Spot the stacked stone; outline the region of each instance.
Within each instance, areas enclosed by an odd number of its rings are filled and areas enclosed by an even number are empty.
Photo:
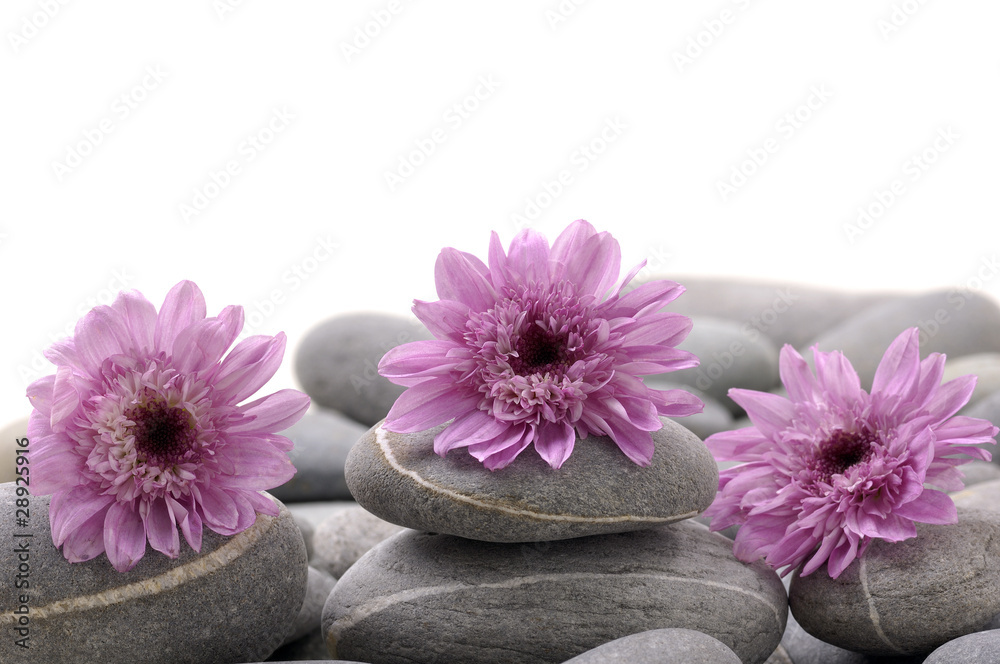
[[[617,639],[643,632],[668,630],[650,637],[652,644],[675,638],[677,650],[692,637],[685,630],[696,630],[717,640],[711,647],[731,650],[740,662],[761,664],[774,651],[786,626],[787,594],[776,574],[759,562],[749,566],[734,559],[731,542],[692,520],[714,500],[718,478],[716,464],[702,441],[684,427],[664,419],[664,428],[653,434],[656,448],[651,465],[643,468],[629,461],[609,438],[592,436],[578,441],[573,453],[560,469],[554,470],[529,449],[506,468],[491,473],[463,449],[441,457],[433,452],[433,439],[442,427],[411,434],[392,433],[375,424],[354,447],[347,459],[346,480],[357,501],[377,517],[408,528],[375,546],[344,573],[326,602],[322,628],[332,657],[370,662],[565,662]]]

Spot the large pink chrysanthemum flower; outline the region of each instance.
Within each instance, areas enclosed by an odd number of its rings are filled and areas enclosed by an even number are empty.
[[[285,335],[248,337],[221,359],[244,325],[242,307],[228,306],[217,317],[207,318],[204,296],[195,284],[185,280],[170,290],[159,312],[137,291],[122,292],[112,305],[95,307],[78,322],[73,337],[54,344],[44,355],[58,367],[56,373],[34,382],[26,391],[34,407],[27,432],[31,443],[31,491],[38,495],[52,494],[49,510],[52,539],[71,563],[89,560],[105,552],[115,569],[126,572],[144,556],[146,545],[171,557],[179,556],[178,527],[193,550],[201,550],[203,524],[222,535],[233,535],[254,524],[257,512],[277,516],[277,505],[257,491],[284,484],[296,472],[286,453],[293,446],[286,437],[274,435],[299,419],[309,405],[309,397],[295,390],[284,390],[238,406],[274,375],[284,353]]]
[[[542,234],[527,229],[515,236],[506,255],[495,232],[491,236],[488,266],[474,256],[449,247],[442,251],[434,268],[439,302],[416,301],[412,310],[437,339],[410,343],[390,350],[379,363],[380,374],[408,388],[390,410],[383,427],[394,432],[420,431],[455,418],[433,441],[439,455],[462,446],[491,470],[505,467],[530,444],[551,467],[559,468],[572,452],[576,436],[607,435],[636,463],[648,466],[654,451],[650,433],[663,427],[659,416],[683,416],[702,411],[701,401],[683,390],[651,390],[636,376],[661,373],[698,365],[693,354],[674,348],[690,331],[690,318],[660,310],[684,291],[680,285],[667,280],[647,283],[622,296],[620,292],[644,264],[640,264],[613,290],[620,270],[620,248],[608,232],[599,233],[586,220],[575,221],[550,246]]]
[[[917,328],[910,328],[894,340],[878,366],[870,395],[861,388],[857,373],[841,352],[815,352],[815,377],[802,357],[787,344],[780,352],[780,373],[789,397],[738,389],[729,390],[730,397],[746,410],[754,426],[712,435],[705,441],[717,459],[747,462],[721,472],[717,498],[707,512],[713,531],[741,523],[734,545],[734,555],[748,563],[762,556],[773,567],[808,575],[826,562],[829,575],[835,579],[856,558],[862,556],[874,537],[896,542],[916,536],[914,522],[945,524],[957,522],[956,506],[945,492],[963,489],[962,474],[956,467],[974,458],[990,460],[990,453],[973,445],[993,442],[998,429],[986,420],[953,415],[970,400],[977,377],[967,375],[941,385],[945,356],[935,353],[920,361]]]

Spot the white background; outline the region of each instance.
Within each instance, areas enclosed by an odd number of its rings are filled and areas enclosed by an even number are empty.
[[[4,0],[0,16],[0,248],[4,351],[0,363],[0,424],[29,412],[23,388],[50,369],[39,352],[72,327],[81,313],[125,286],[139,289],[157,305],[179,279],[195,279],[207,296],[210,316],[229,303],[244,304],[254,333],[288,332],[291,348],[313,324],[339,312],[367,309],[406,313],[412,298],[435,299],[432,265],[441,246],[454,246],[485,257],[490,229],[507,244],[525,222],[551,237],[581,216],[620,239],[626,266],[648,259],[651,273],[749,276],[856,289],[980,288],[996,296],[997,208],[1000,3],[984,0],[944,2],[751,0],[702,2],[447,1],[285,2],[206,0],[165,3]],[[895,180],[898,190],[878,218],[849,234],[859,209],[888,201]],[[292,385],[291,350],[269,390]],[[219,187],[211,185],[228,163],[240,169]]]

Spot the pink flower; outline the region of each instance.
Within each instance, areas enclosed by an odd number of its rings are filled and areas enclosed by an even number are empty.
[[[619,293],[645,263],[640,264],[613,289],[620,267],[620,248],[608,232],[598,233],[587,221],[577,220],[558,237],[551,248],[542,234],[526,229],[515,237],[505,255],[496,232],[492,233],[488,266],[470,254],[446,247],[438,257],[435,272],[439,302],[416,301],[412,310],[437,339],[406,344],[389,351],[379,365],[380,374],[407,388],[389,412],[383,427],[394,432],[414,432],[455,420],[435,437],[434,448],[439,455],[463,446],[490,470],[506,467],[530,444],[551,467],[559,468],[572,453],[576,437],[591,434],[609,436],[628,457],[639,465],[648,465],[655,450],[650,433],[663,427],[659,416],[682,416],[702,411],[702,402],[683,390],[660,391],[647,388],[637,376],[661,373],[698,365],[693,354],[674,348],[688,334],[692,322],[682,315],[659,311],[684,291],[672,281],[649,282],[624,295]]]
[[[953,416],[971,398],[976,376],[964,376],[941,385],[945,356],[935,353],[920,361],[917,328],[911,328],[898,336],[886,351],[875,374],[871,395],[861,388],[858,375],[842,353],[813,350],[816,369],[815,377],[801,356],[787,344],[780,352],[780,373],[789,397],[738,389],[729,390],[730,397],[746,410],[754,426],[712,435],[705,441],[717,459],[746,462],[721,472],[717,498],[707,512],[713,531],[740,524],[734,547],[735,556],[748,563],[762,556],[774,569],[787,566],[786,573],[800,567],[805,576],[826,563],[831,577],[836,578],[856,558],[862,556],[873,537],[897,542],[916,536],[914,522],[945,524],[957,522],[956,506],[945,492],[963,489],[962,474],[956,467],[974,458],[990,460],[990,453],[972,445],[992,442],[999,429],[986,420]]]
[[[58,371],[29,385],[28,396],[34,407],[27,427],[31,448],[31,490],[38,495],[52,494],[49,510],[52,539],[71,563],[89,560],[105,552],[117,571],[128,571],[144,556],[147,540],[152,548],[174,558],[180,553],[178,527],[193,550],[201,550],[203,524],[222,535],[233,535],[254,524],[257,512],[277,516],[277,505],[257,491],[284,484],[295,472],[286,454],[293,444],[277,434],[299,419],[309,404],[309,398],[295,390],[284,390],[238,406],[272,377],[282,359],[285,335],[248,337],[221,359],[244,325],[242,307],[228,306],[217,317],[207,318],[204,296],[195,284],[184,280],[169,292],[159,313],[138,291],[122,292],[111,306],[96,306],[77,323],[74,337],[55,343],[45,354]]]

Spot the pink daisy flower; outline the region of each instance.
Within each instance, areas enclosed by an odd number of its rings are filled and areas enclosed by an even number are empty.
[[[786,567],[784,574],[800,567],[805,576],[826,563],[829,575],[835,578],[877,538],[895,542],[916,536],[915,522],[946,524],[958,522],[955,505],[945,492],[963,489],[962,474],[956,467],[972,459],[990,460],[990,453],[972,445],[995,442],[997,427],[983,419],[953,416],[970,399],[977,377],[966,375],[941,385],[945,356],[935,353],[920,361],[917,327],[901,333],[888,348],[875,374],[871,394],[862,390],[857,373],[841,352],[821,352],[814,347],[815,377],[802,357],[787,344],[780,353],[780,374],[789,397],[738,389],[729,390],[730,397],[745,409],[754,426],[712,435],[705,441],[717,460],[745,462],[720,473],[719,494],[707,512],[713,531],[740,524],[733,553],[747,563],[762,557],[774,568]]]
[[[29,420],[33,494],[52,494],[49,510],[52,539],[69,562],[85,562],[105,552],[117,571],[128,571],[144,556],[146,544],[174,559],[180,552],[178,528],[194,551],[201,550],[203,524],[219,534],[234,535],[254,524],[257,512],[277,516],[278,506],[257,491],[284,484],[295,472],[286,453],[293,446],[287,438],[275,435],[299,419],[309,405],[309,397],[295,390],[284,390],[238,406],[272,377],[280,363],[285,347],[285,335],[248,337],[222,358],[243,327],[243,308],[229,305],[217,317],[207,318],[204,296],[194,283],[184,280],[169,292],[159,312],[137,291],[122,292],[111,306],[96,306],[77,323],[74,337],[55,343],[44,355],[57,366],[56,373],[34,382],[26,391],[34,409]]]
[[[672,281],[651,281],[622,296],[620,291],[644,265],[643,261],[616,286],[620,267],[620,245],[606,232],[599,233],[583,219],[570,225],[550,247],[543,235],[528,229],[516,235],[505,255],[496,232],[491,237],[488,266],[473,255],[448,247],[439,254],[435,269],[438,302],[415,301],[413,311],[436,339],[409,343],[390,350],[379,363],[380,374],[407,388],[389,412],[383,426],[393,432],[415,432],[455,419],[433,441],[439,456],[462,446],[492,471],[507,466],[530,444],[552,468],[559,468],[571,454],[577,436],[609,436],[633,462],[647,466],[655,450],[650,433],[663,427],[659,416],[683,416],[702,411],[702,401],[682,390],[653,390],[637,377],[697,366],[697,359],[689,352],[673,348],[690,332],[690,318],[660,310],[685,290]]]

